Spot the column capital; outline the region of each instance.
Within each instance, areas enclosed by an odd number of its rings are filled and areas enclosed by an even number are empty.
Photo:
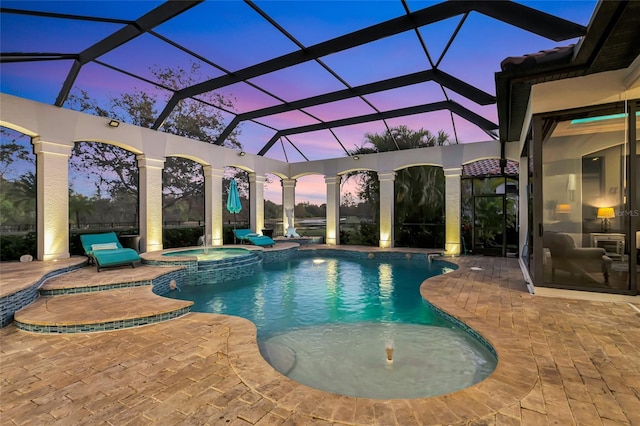
[[[397,172],[392,171],[390,172],[377,172],[379,182],[386,181],[395,181],[396,173]]]
[[[143,168],[141,167],[153,168],[164,169],[165,158],[160,159],[156,159],[147,157],[143,154],[139,154],[141,155],[136,155],[136,159],[138,164],[138,167]]]
[[[282,179],[281,180],[281,186],[284,188],[295,188],[295,187],[297,183],[297,179],[292,179],[284,178]]]
[[[325,176],[325,184],[329,185],[333,185],[340,184],[341,180],[341,176],[331,176],[329,177]]]
[[[204,165],[203,168],[203,173],[205,177],[215,177],[222,178],[224,175],[224,169],[222,169],[216,168],[210,165]]]
[[[262,183],[264,183],[266,180],[266,176],[257,175],[256,173],[249,173],[249,182]]]
[[[33,138],[31,142],[34,147],[34,154],[51,154],[64,155],[70,158],[73,148],[73,143],[69,144],[59,143],[53,142],[43,141],[36,137],[37,138]]]
[[[454,176],[461,176],[462,172],[462,167],[458,166],[456,167],[443,167],[443,169],[445,177]]]

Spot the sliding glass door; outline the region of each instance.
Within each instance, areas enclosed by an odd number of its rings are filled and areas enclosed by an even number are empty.
[[[638,199],[638,117],[635,103],[631,104],[620,103],[534,117],[535,143],[540,147],[537,185],[542,190],[535,193],[534,202],[539,209],[534,209],[534,259],[541,260],[534,267],[536,285],[585,290],[637,294]]]

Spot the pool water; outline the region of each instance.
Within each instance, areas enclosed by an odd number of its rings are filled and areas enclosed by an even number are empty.
[[[419,287],[426,278],[453,270],[451,265],[444,262],[384,261],[318,257],[264,265],[262,272],[248,278],[202,286],[186,286],[165,296],[193,301],[192,310],[240,316],[255,322],[258,332],[258,343],[263,357],[280,372],[301,383],[320,389],[344,395],[384,399],[426,397],[463,389],[485,378],[494,370],[497,360],[489,348],[463,329],[439,315],[420,296]],[[385,346],[394,347],[393,363],[387,363]]]
[[[174,251],[163,253],[163,256],[175,256],[179,257],[186,256],[196,256],[199,261],[214,261],[227,259],[241,256],[245,256],[251,253],[249,250],[242,248],[200,248],[198,249],[194,249]]]

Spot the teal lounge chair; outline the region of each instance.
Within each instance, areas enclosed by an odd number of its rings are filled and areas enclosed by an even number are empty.
[[[88,234],[80,235],[80,239],[85,253],[91,261],[95,262],[99,273],[101,268],[130,265],[134,268],[134,262],[138,262],[142,259],[135,250],[128,248],[123,248],[114,232],[95,234]]]
[[[251,243],[255,245],[264,247],[268,246],[272,246],[276,243],[272,238],[265,236],[261,234],[254,233],[251,229],[235,229],[233,231],[237,239],[241,242],[246,242]]]

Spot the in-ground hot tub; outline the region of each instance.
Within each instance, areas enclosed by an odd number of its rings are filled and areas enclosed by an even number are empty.
[[[167,251],[162,254],[163,257],[191,257],[195,256],[199,262],[218,261],[251,255],[251,251],[245,248],[212,247],[202,247],[204,248],[189,249],[173,250]]]
[[[187,271],[185,282],[178,285],[202,285],[213,284],[254,275],[261,270],[262,256],[260,251],[233,247],[200,247],[202,248],[172,249],[163,251],[160,256],[147,257],[143,255],[143,260],[145,264],[161,266],[185,266]]]

